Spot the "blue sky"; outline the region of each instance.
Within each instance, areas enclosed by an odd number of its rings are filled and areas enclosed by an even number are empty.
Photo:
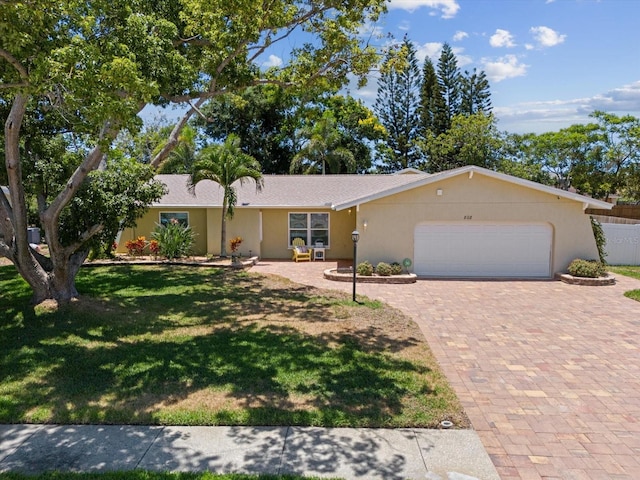
[[[597,109],[620,115],[630,114],[640,118],[640,0],[390,0],[389,13],[369,29],[384,35],[390,33],[400,41],[405,34],[415,43],[421,62],[427,54],[436,63],[443,42],[449,43],[456,54],[461,70],[483,69],[490,80],[493,106],[499,129],[515,133],[554,131],[576,123],[588,123],[588,114]],[[366,88],[349,92],[371,106],[376,96],[376,81],[374,77]],[[379,45],[388,40],[377,40]]]

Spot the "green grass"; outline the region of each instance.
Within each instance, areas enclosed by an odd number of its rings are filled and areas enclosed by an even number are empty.
[[[273,475],[226,474],[216,474],[208,472],[202,473],[183,473],[153,472],[141,470],[131,470],[133,471],[94,473],[63,473],[59,472],[47,473],[36,475],[27,475],[16,473],[0,473],[0,480],[116,480],[321,480],[316,477],[304,477],[285,475],[281,476]]]
[[[468,425],[459,403],[437,365],[416,324],[381,302],[364,301],[356,306],[343,294],[298,285],[277,277],[266,277],[240,271],[162,266],[119,266],[83,268],[76,281],[82,299],[60,308],[29,305],[30,290],[11,267],[0,267],[0,423],[88,423],[209,425],[304,425],[370,427],[434,427],[445,417],[464,427]]]
[[[634,278],[640,279],[640,266],[608,266],[607,269],[612,272],[619,275],[623,275]],[[625,292],[625,296],[640,302],[640,289],[636,289]]]

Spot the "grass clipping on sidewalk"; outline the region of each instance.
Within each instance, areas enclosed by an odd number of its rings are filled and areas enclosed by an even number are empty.
[[[416,324],[399,312],[379,302],[367,301],[357,306],[343,293],[302,286],[282,278],[232,270],[161,266],[117,266],[83,268],[76,282],[82,299],[65,306],[43,305],[33,308],[28,305],[30,291],[12,267],[0,267],[0,422],[213,425],[301,425],[357,427],[435,427],[446,418],[459,427],[468,427],[468,421]]]

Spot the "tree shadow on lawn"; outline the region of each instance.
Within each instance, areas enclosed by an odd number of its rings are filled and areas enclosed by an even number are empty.
[[[94,293],[100,290],[103,298],[84,300],[54,311],[23,310],[0,323],[0,422],[115,423],[165,423],[283,425],[342,425],[381,426],[388,418],[401,413],[406,395],[435,395],[425,380],[411,390],[406,381],[397,381],[398,376],[423,377],[429,373],[428,367],[385,352],[398,352],[418,344],[416,338],[391,336],[366,325],[346,332],[333,328],[334,309],[330,302],[313,301],[319,293],[310,287],[269,285],[264,277],[239,273],[212,273],[204,277],[184,269],[147,275],[132,268],[123,280],[108,282],[111,273],[98,271],[78,283]],[[155,293],[129,296],[119,293],[139,280],[146,290],[156,285]],[[328,330],[315,335],[296,327],[311,322],[329,322]],[[6,272],[0,270],[0,285],[6,285]],[[179,292],[164,288],[178,284]]]

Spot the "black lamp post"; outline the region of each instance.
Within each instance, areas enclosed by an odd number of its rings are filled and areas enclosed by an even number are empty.
[[[356,230],[354,230],[351,235],[352,240],[354,249],[353,250],[353,293],[352,300],[356,303],[356,273],[357,245],[359,238],[359,232]]]

